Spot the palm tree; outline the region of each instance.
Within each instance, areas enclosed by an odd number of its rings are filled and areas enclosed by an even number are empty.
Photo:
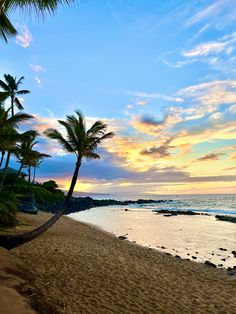
[[[28,94],[31,92],[27,90],[19,90],[19,86],[21,85],[24,78],[23,76],[18,79],[14,77],[9,74],[4,74],[5,83],[3,80],[0,80],[0,88],[1,86],[2,90],[0,93],[0,100],[3,101],[7,99],[8,98],[10,98],[11,102],[11,112],[13,117],[14,115],[14,105],[20,110],[24,109],[18,97],[17,96],[21,95]]]
[[[28,171],[28,189],[30,188],[31,176],[31,167],[34,167],[34,180],[35,178],[35,174],[36,170],[35,169],[40,161],[42,161],[42,159],[47,157],[51,157],[52,156],[42,153],[41,153],[33,149],[34,147],[38,142],[39,141],[35,141],[36,138],[39,134],[35,131],[32,135],[27,137],[22,140],[20,144],[16,145],[15,152],[15,154],[17,158],[20,163],[20,167],[17,174],[15,182],[16,182],[22,170],[22,168],[27,167]]]
[[[12,153],[14,153],[16,143],[19,141],[32,135],[36,131],[27,131],[21,134],[17,131],[18,125],[20,123],[28,120],[34,117],[30,115],[25,113],[18,113],[13,116],[9,117],[8,118],[8,113],[10,109],[6,110],[1,106],[0,107],[0,148],[2,156],[1,159],[1,164],[3,163],[3,159],[5,154],[7,153],[7,156],[5,162],[4,170],[0,180],[0,193],[1,191],[3,186],[7,171],[8,166],[10,161],[10,157]]]
[[[10,21],[8,14],[16,9],[24,10],[28,14],[32,15],[32,13],[38,16],[43,16],[48,13],[55,13],[57,9],[60,4],[68,5],[76,2],[76,0],[0,0],[0,36],[7,42],[10,37],[16,35],[17,31]]]
[[[100,121],[95,122],[90,129],[86,131],[85,119],[80,111],[75,111],[77,116],[72,115],[67,117],[66,121],[58,120],[58,121],[65,129],[67,134],[65,138],[57,129],[50,128],[44,131],[44,134],[51,139],[56,140],[62,147],[67,153],[72,153],[76,156],[76,161],[74,173],[72,179],[69,190],[66,197],[66,204],[67,206],[73,194],[74,189],[78,176],[79,171],[81,164],[83,158],[92,159],[98,159],[101,157],[95,153],[98,145],[104,140],[113,137],[114,134],[112,132],[106,133],[107,125]]]
[[[9,250],[32,240],[40,235],[50,227],[63,215],[69,204],[77,179],[82,160],[85,158],[90,159],[97,159],[101,157],[95,152],[97,148],[102,142],[104,140],[114,136],[113,132],[106,133],[107,125],[100,121],[95,122],[90,129],[86,131],[85,119],[79,111],[76,111],[76,115],[67,116],[66,121],[58,120],[58,122],[65,128],[66,134],[65,138],[57,129],[48,129],[44,132],[49,138],[57,141],[67,153],[72,153],[75,157],[75,168],[70,187],[62,210],[58,211],[54,216],[45,223],[32,231],[24,234],[8,235],[0,235],[0,246],[2,246]]]

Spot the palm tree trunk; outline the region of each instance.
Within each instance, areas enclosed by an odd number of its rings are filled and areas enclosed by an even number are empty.
[[[23,167],[23,164],[21,164],[16,176],[13,186],[14,185],[16,184],[18,178],[19,178],[21,171]]]
[[[46,222],[42,225],[35,229],[29,232],[22,234],[0,234],[0,247],[4,247],[5,249],[10,250],[25,243],[29,242],[42,234],[56,222],[64,213],[66,209],[73,194],[73,192],[78,176],[79,171],[81,164],[81,160],[79,159],[76,164],[76,165],[71,183],[63,208]]]
[[[11,111],[13,117],[14,115],[14,96],[11,96]]]
[[[31,176],[31,168],[32,167],[28,166],[28,192],[30,192],[30,188]]]
[[[33,181],[33,185],[35,183],[36,171],[36,167],[34,167],[33,179],[32,183]]]
[[[63,215],[64,211],[62,210],[50,218],[47,222],[35,229],[29,232],[21,234],[0,234],[0,246],[6,248],[4,249],[10,250],[14,248],[30,241],[36,238],[46,231],[49,228]]]
[[[1,168],[4,158],[5,152],[1,152],[1,157],[0,164],[0,168]]]
[[[4,169],[1,180],[0,185],[0,191],[1,193],[2,189],[5,179],[7,171],[7,168],[9,164],[10,158],[10,154],[11,156],[10,150],[7,154],[7,156]]]
[[[65,202],[66,206],[68,206],[68,204],[73,194],[74,188],[75,187],[78,176],[79,170],[81,165],[81,161],[79,158],[76,163],[76,165],[72,179],[70,187],[66,197],[66,201]]]

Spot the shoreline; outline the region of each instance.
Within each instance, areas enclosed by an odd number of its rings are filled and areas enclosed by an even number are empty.
[[[121,241],[115,236],[93,226],[78,222],[68,217],[62,217],[56,224],[43,235],[33,241],[11,251],[10,254],[20,259],[30,273],[24,279],[32,284],[30,300],[40,313],[47,313],[48,308],[53,313],[140,313],[187,313],[194,311],[200,313],[222,313],[222,311],[233,314],[236,306],[236,300],[232,300],[232,292],[236,287],[236,278],[227,276],[225,271],[208,267],[200,263],[179,259],[151,249],[126,241]],[[37,216],[21,215],[27,223],[32,224],[31,228],[47,219],[49,214],[41,213]]]

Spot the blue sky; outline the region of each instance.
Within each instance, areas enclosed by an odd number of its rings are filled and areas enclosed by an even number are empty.
[[[234,0],[174,0],[170,1],[152,0],[147,1],[123,0],[96,1],[88,0],[70,7],[60,7],[55,16],[48,17],[43,21],[25,16],[20,12],[13,12],[11,17],[19,31],[17,38],[10,40],[9,44],[1,43],[1,53],[0,64],[1,72],[25,77],[24,86],[32,92],[24,98],[25,111],[35,114],[37,121],[31,125],[41,131],[48,126],[57,126],[56,121],[79,107],[88,119],[88,125],[97,119],[103,119],[117,135],[100,149],[102,160],[84,163],[76,190],[101,192],[190,193],[234,193],[236,186],[236,131],[235,127],[236,109],[236,74],[235,70],[236,56],[236,9]],[[52,158],[42,164],[38,172],[40,181],[50,177],[56,178],[62,188],[67,188],[70,176],[73,169],[73,157],[64,154],[55,143],[48,143],[45,138],[41,138],[40,149],[53,154]]]

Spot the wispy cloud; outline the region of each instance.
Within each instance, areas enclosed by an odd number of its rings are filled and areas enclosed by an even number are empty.
[[[198,12],[189,19],[187,21],[185,24],[185,27],[189,27],[206,19],[210,16],[213,16],[217,14],[220,10],[228,1],[229,0],[218,0],[213,4],[209,6],[206,7]]]
[[[182,56],[187,58],[206,57],[212,55],[218,55],[223,52],[228,55],[230,55],[234,49],[233,45],[236,41],[236,32],[233,32],[232,34],[225,36],[221,38],[216,41],[211,41],[200,44],[189,50],[185,51],[182,52]]]
[[[31,42],[32,42],[33,37],[27,26],[23,25],[25,26],[20,26],[18,31],[18,35],[16,37],[16,43],[24,48],[25,48],[29,47]]]
[[[223,154],[221,153],[209,153],[207,154],[202,156],[195,161],[212,161],[219,160],[219,157]]]
[[[42,87],[42,80],[37,76],[35,76],[34,79],[38,86],[41,87]]]
[[[165,95],[158,93],[150,93],[139,91],[129,91],[125,94],[141,98],[159,99],[161,99],[166,101],[179,102],[183,102],[183,99],[180,97],[174,97],[166,95]]]
[[[43,71],[44,69],[41,65],[35,64],[30,64],[30,67],[34,72],[39,73]]]

